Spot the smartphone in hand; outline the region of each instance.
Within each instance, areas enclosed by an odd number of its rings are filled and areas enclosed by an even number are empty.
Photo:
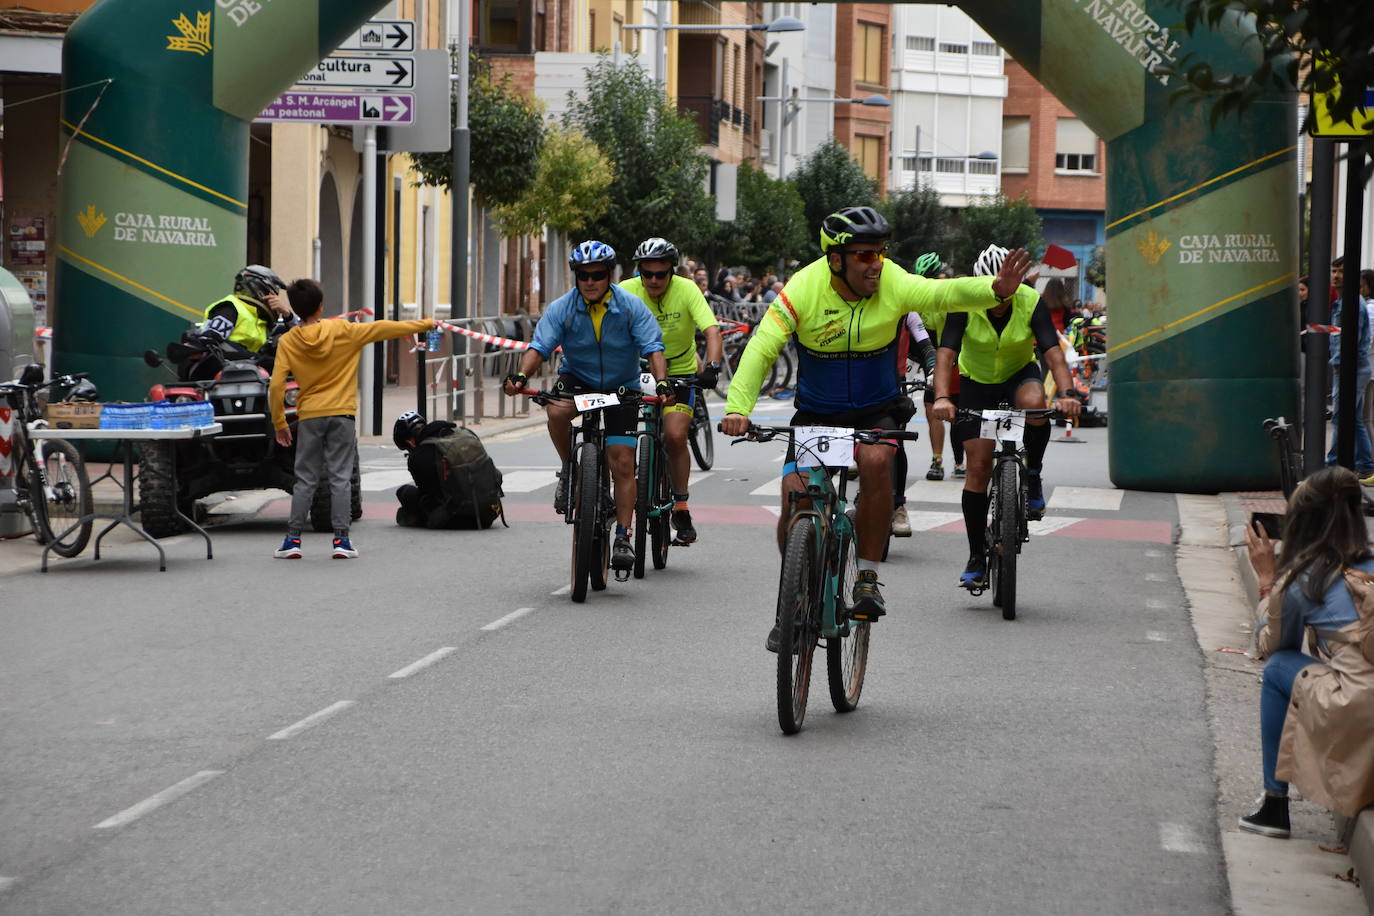
[[[1272,541],[1281,539],[1281,535],[1283,516],[1277,513],[1263,512],[1252,512],[1250,518],[1251,527],[1258,525]]]

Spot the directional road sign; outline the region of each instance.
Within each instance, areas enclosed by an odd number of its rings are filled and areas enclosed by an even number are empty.
[[[360,54],[356,55],[331,55],[298,80],[297,86],[331,88],[338,87],[392,89],[411,89],[414,84],[414,56],[371,56]]]
[[[261,121],[309,122],[314,123],[410,126],[415,122],[414,94],[403,92],[332,92],[306,90],[302,92],[293,91],[280,96],[254,120]]]
[[[369,21],[360,29],[342,42],[336,50],[343,51],[377,51],[393,53],[413,52],[415,48],[415,24],[414,20],[375,19]]]

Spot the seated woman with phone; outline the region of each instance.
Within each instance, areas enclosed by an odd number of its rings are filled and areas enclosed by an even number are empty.
[[[1362,653],[1358,638],[1361,625],[1355,590],[1369,587],[1361,573],[1374,575],[1374,554],[1370,553],[1359,478],[1350,470],[1336,465],[1318,471],[1304,480],[1292,494],[1282,525],[1282,553],[1280,558],[1261,518],[1253,518],[1246,533],[1250,561],[1258,580],[1261,599],[1257,658],[1267,660],[1263,673],[1260,710],[1264,793],[1255,811],[1240,818],[1239,828],[1268,837],[1289,837],[1288,781],[1295,783],[1305,799],[1352,817],[1374,800],[1374,663]],[[1315,644],[1320,660],[1301,651],[1307,629],[1315,629]]]

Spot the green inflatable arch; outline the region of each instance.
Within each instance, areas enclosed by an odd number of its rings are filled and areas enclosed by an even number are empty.
[[[227,293],[246,256],[249,126],[252,118],[385,4],[375,0],[101,0],[75,21],[64,44],[62,129],[66,151],[61,171],[56,287],[54,366],[60,371],[90,371],[107,399],[143,400],[149,384],[164,377],[143,365],[140,354],[176,338],[214,299]]]
[[[1158,0],[965,0],[959,5],[1107,142],[1107,261],[1111,287],[1110,474],[1120,487],[1189,492],[1267,488],[1278,478],[1272,448],[1259,425],[1265,416],[1297,415],[1295,107],[1276,97],[1211,130],[1204,108],[1168,103],[1177,85],[1151,73],[1153,67],[1193,52],[1222,71],[1250,68],[1244,41],[1254,38],[1253,25],[1237,17],[1222,31],[1185,38],[1166,31],[1182,14]],[[104,0],[79,19],[66,41],[64,131],[75,136],[63,172],[57,287],[56,366],[93,371],[110,397],[139,399],[151,379],[138,354],[173,337],[226,287],[244,258],[248,120],[383,4],[372,0],[331,0],[324,20],[321,1],[199,0],[198,7],[166,0]]]

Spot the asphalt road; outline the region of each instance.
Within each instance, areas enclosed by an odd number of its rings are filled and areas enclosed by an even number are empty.
[[[890,614],[876,626],[860,710],[833,714],[819,672],[804,732],[785,738],[775,723],[772,657],[762,647],[772,616],[777,562],[771,524],[780,446],[717,446],[717,468],[692,488],[701,542],[672,550],[668,569],[571,603],[566,595],[569,532],[551,511],[553,452],[540,428],[487,442],[508,480],[511,529],[436,533],[394,527],[389,493],[404,464],[392,449],[364,448],[368,517],[354,528],[360,560],[328,560],[326,535],[307,536],[303,561],[271,560],[284,528],[281,502],[216,527],[213,562],[186,536],[169,542],[169,571],[160,574],[146,544],[118,544],[100,561],[59,561],[47,576],[12,562],[0,582],[0,911],[7,914],[728,912],[1227,913],[1200,659],[1168,544],[1177,518],[1173,496],[1109,490],[1104,429],[1078,432],[1087,444],[1050,446],[1048,533],[1025,545],[1017,621],[953,586],[967,556],[954,483],[913,483],[917,536],[896,542],[882,573]],[[913,479],[929,462],[924,442],[913,448]]]

